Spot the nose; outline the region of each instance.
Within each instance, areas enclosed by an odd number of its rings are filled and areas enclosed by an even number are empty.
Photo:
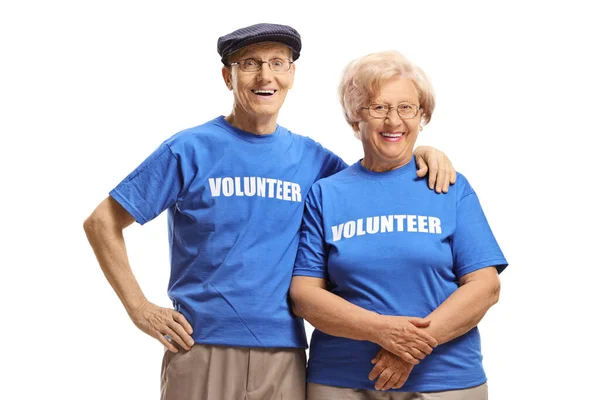
[[[257,80],[262,81],[270,81],[272,78],[273,73],[270,68],[267,61],[263,61],[261,65],[261,69],[258,71],[257,76]]]
[[[393,107],[395,108],[390,108],[387,115],[385,119],[386,123],[395,125],[396,123],[400,124],[404,122],[400,117],[398,111],[398,107]]]

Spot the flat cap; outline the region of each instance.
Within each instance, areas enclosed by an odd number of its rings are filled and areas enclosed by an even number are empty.
[[[291,48],[293,53],[292,58],[294,61],[300,57],[301,43],[301,39],[299,33],[292,27],[285,25],[262,23],[242,28],[223,36],[218,39],[217,49],[224,65],[228,56],[248,45],[261,42],[277,42],[285,45]]]

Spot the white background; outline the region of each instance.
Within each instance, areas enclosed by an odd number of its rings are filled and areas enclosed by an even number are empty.
[[[232,100],[221,79],[216,38],[242,26],[262,22],[287,23],[301,32],[304,47],[297,63],[296,82],[280,115],[280,124],[317,140],[352,164],[363,152],[342,116],[336,93],[340,72],[348,61],[374,51],[397,49],[421,66],[433,81],[438,101],[431,125],[426,126],[417,144],[430,144],[444,150],[477,191],[496,237],[511,265],[502,276],[502,298],[480,325],[491,399],[586,399],[598,397],[598,246],[600,218],[594,193],[598,188],[597,135],[599,78],[597,13],[585,2],[346,1],[334,6],[328,2],[254,1],[108,1],[1,2],[0,11],[0,168],[2,187],[0,273],[2,366],[0,397],[7,399],[158,399],[162,345],[135,329],[103,275],[84,236],[82,222],[111,189],[168,136],[230,111]],[[168,273],[166,219],[163,215],[143,228],[136,225],[125,232],[132,266],[149,300],[170,307],[166,292]]]

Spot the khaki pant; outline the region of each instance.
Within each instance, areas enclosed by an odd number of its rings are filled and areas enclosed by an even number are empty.
[[[445,391],[416,393],[412,392],[385,392],[373,390],[367,390],[336,387],[312,383],[308,383],[307,388],[307,400],[488,400],[488,394],[487,383],[474,387],[466,389]]]
[[[305,400],[305,382],[306,354],[304,349],[275,349],[227,347],[195,344],[188,352],[180,348],[178,353],[166,351],[163,359],[161,379],[161,400]]]

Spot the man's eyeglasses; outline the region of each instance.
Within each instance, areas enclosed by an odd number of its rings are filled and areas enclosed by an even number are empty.
[[[363,109],[368,109],[369,115],[374,118],[383,119],[388,117],[389,113],[392,109],[396,109],[399,117],[402,119],[410,119],[415,117],[419,111],[420,107],[408,102],[404,102],[395,107],[393,107],[387,104],[372,104],[367,107],[359,107]]]
[[[267,61],[252,58],[249,58],[238,61],[240,62],[233,62],[228,65],[232,66],[237,65],[242,71],[247,72],[256,72],[262,69],[262,64],[267,63],[270,69],[275,73],[283,73],[290,70],[293,61],[287,59],[277,58],[273,58]]]

